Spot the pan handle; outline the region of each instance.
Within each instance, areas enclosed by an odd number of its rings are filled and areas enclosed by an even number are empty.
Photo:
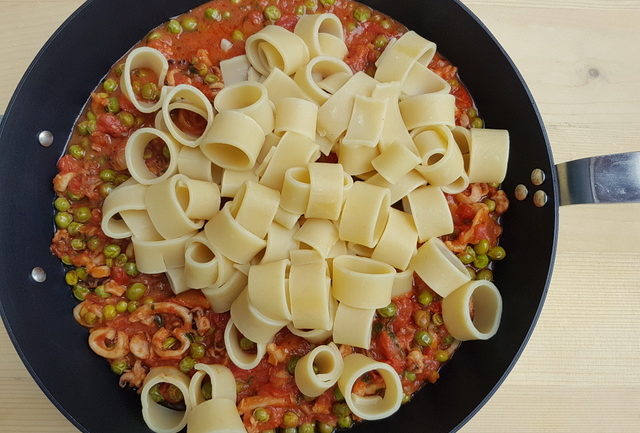
[[[557,165],[556,169],[560,194],[560,205],[588,204],[593,203],[621,203],[640,202],[640,152],[631,152],[599,156],[571,161]]]

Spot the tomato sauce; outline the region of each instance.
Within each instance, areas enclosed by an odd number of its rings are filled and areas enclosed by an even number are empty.
[[[224,349],[223,333],[230,313],[216,314],[200,291],[193,290],[174,296],[165,275],[145,275],[137,272],[131,243],[129,239],[117,240],[108,238],[100,228],[102,202],[112,189],[129,179],[123,152],[128,138],[137,129],[153,125],[155,115],[139,113],[118,87],[124,66],[122,60],[112,68],[101,85],[92,95],[69,140],[67,153],[58,161],[58,173],[52,182],[58,197],[66,202],[56,206],[60,214],[78,215],[79,209],[88,208],[91,216],[82,222],[59,223],[50,248],[70,269],[67,278],[75,296],[83,302],[80,319],[87,326],[105,326],[126,333],[129,338],[140,335],[148,342],[163,328],[170,333],[186,326],[191,345],[203,348],[200,354],[190,350],[178,357],[160,357],[152,349],[149,357],[141,359],[130,352],[124,360],[127,372],[142,370],[142,376],[126,373],[121,378],[121,386],[140,387],[145,370],[154,366],[169,365],[181,368],[191,375],[195,371],[184,368],[196,356],[198,362],[225,364],[236,376],[239,409],[248,431],[255,432],[281,427],[285,412],[295,412],[300,424],[318,422],[336,426],[337,418],[332,409],[338,398],[333,389],[314,399],[305,398],[297,389],[290,370],[293,360],[309,352],[314,345],[284,329],[275,338],[263,360],[253,370],[241,370],[231,363]],[[276,4],[281,14],[274,24],[293,30],[301,14],[332,12],[342,20],[349,52],[345,60],[353,70],[374,74],[376,61],[390,40],[400,37],[407,29],[390,18],[358,3],[342,0],[256,0],[217,0],[205,4],[177,18],[178,24],[194,18],[197,27],[174,33],[169,25],[163,25],[150,32],[138,46],[149,46],[162,52],[170,62],[166,85],[189,84],[198,88],[212,101],[223,86],[219,61],[244,54],[246,38],[272,22],[265,17],[265,7]],[[371,349],[367,351],[342,346],[343,356],[356,350],[390,365],[401,375],[406,399],[428,382],[438,380],[440,367],[452,356],[459,343],[450,336],[442,322],[440,298],[416,276],[413,291],[392,300],[396,310],[392,318],[377,314],[374,320]],[[496,185],[477,184],[460,194],[446,196],[456,225],[453,234],[442,237],[452,252],[461,253],[484,238],[495,247],[502,230],[498,220],[508,207],[506,196]],[[456,122],[466,128],[481,122],[471,96],[459,78],[457,68],[438,52],[428,67],[450,83],[456,102]],[[155,305],[164,301],[187,310],[193,317],[193,323],[183,324],[179,314],[165,313],[152,314],[136,322],[130,319],[146,305]],[[158,176],[167,168],[169,156],[163,141],[156,140],[145,149],[145,163]],[[200,134],[207,125],[204,119],[189,111],[175,110],[171,118],[185,133]],[[132,72],[132,84],[139,98],[154,97],[152,90],[157,78],[152,71],[141,69]],[[370,374],[358,380],[355,391],[364,393],[381,391],[382,379],[376,374]],[[180,407],[169,389],[164,385],[158,389],[169,407]],[[266,408],[270,420],[258,423],[252,415],[256,407]],[[145,292],[133,301],[127,289],[138,283],[145,285]],[[427,332],[431,340],[425,345],[416,344],[416,333]],[[170,350],[178,348],[180,343],[164,340]],[[337,162],[336,155],[322,156],[322,161]]]

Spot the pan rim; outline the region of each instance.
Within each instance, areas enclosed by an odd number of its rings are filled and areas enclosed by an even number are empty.
[[[541,296],[529,327],[513,358],[491,389],[479,403],[450,432],[458,431],[483,408],[488,401],[498,390],[519,360],[532,335],[544,305],[548,292],[556,259],[559,221],[558,182],[552,150],[545,126],[534,98],[521,73],[509,55],[486,25],[465,5],[459,0],[450,0],[477,24],[489,38],[490,42],[501,54],[507,62],[523,88],[534,112],[544,139],[544,143],[552,170],[548,173],[553,194],[549,203],[553,205],[553,236],[547,274]],[[7,122],[11,116],[22,89],[27,85],[31,75],[41,59],[60,34],[87,8],[98,0],[87,0],[74,11],[56,30],[49,38],[38,52],[26,70],[15,89],[0,124],[0,142],[2,139]],[[0,315],[10,339],[22,363],[41,390],[59,411],[79,430],[84,433],[90,433],[56,398],[49,390],[32,365],[22,348],[5,313],[5,309],[0,298]],[[367,0],[359,0],[365,4]]]

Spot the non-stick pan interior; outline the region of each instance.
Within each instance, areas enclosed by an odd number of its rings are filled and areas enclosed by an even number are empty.
[[[51,179],[56,173],[55,166],[74,121],[89,95],[105,72],[151,28],[199,4],[200,0],[162,0],[146,1],[112,0],[87,2],[51,39],[31,66],[17,90],[7,112],[0,133],[0,204],[0,264],[0,298],[6,326],[25,364],[48,396],[82,431],[116,433],[146,431],[136,393],[118,388],[116,379],[102,359],[92,353],[86,343],[87,331],[75,323],[70,312],[76,303],[63,279],[63,267],[48,251],[53,232]],[[548,178],[543,187],[550,199],[544,208],[535,208],[530,201],[515,202],[504,219],[505,233],[502,240],[509,257],[497,267],[496,281],[504,300],[504,315],[499,333],[491,341],[464,343],[454,358],[443,370],[441,379],[418,394],[414,400],[389,419],[360,425],[355,431],[367,432],[412,431],[447,432],[456,428],[490,395],[517,357],[532,327],[543,299],[554,256],[557,215],[555,180],[550,152],[541,121],[529,93],[515,69],[485,28],[459,4],[450,0],[375,0],[366,2],[437,43],[440,51],[457,65],[489,127],[509,129],[512,143],[508,176],[503,186],[510,196],[516,184],[527,183],[532,169],[544,169]],[[43,128],[54,132],[54,146],[41,148],[36,137]],[[29,277],[34,266],[42,266],[49,275],[45,283],[36,283]]]

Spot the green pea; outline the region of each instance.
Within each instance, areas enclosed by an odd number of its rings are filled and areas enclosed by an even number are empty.
[[[109,78],[103,82],[103,87],[105,91],[110,93],[115,91],[118,87],[118,83],[113,79]]]
[[[58,197],[54,202],[54,206],[58,211],[62,212],[66,212],[71,206],[70,202],[65,198],[63,197]]]
[[[168,350],[175,346],[176,342],[177,344],[177,340],[175,337],[171,336],[169,337],[167,337],[162,344],[162,348],[166,350]]]
[[[81,229],[84,225],[78,222],[73,222],[71,223],[70,223],[67,229],[67,230],[70,235],[75,236],[79,234]]]
[[[222,15],[222,19],[227,20],[231,18],[232,14],[231,12],[227,10],[228,11],[223,11],[221,17]]]
[[[130,276],[134,277],[140,274],[138,270],[135,262],[129,262],[124,265],[124,267],[125,273]]]
[[[332,408],[332,413],[338,417],[342,417],[347,416],[351,413],[346,403],[335,403]]]
[[[147,42],[152,41],[158,39],[159,39],[163,36],[162,35],[160,32],[154,31],[155,32],[151,32],[147,37]]]
[[[118,256],[120,254],[121,250],[120,246],[119,246],[115,244],[109,244],[104,247],[103,250],[104,255],[108,258],[114,258]]]
[[[240,340],[239,344],[242,350],[250,350],[254,348],[255,348],[256,344],[252,341],[244,337],[243,336]]]
[[[335,428],[329,424],[323,423],[322,422],[317,424],[318,433],[333,433],[335,430]]]
[[[78,145],[73,145],[69,147],[69,153],[73,158],[78,159],[82,159],[84,158],[86,154],[86,150],[82,147]]]
[[[488,251],[490,247],[490,242],[486,239],[482,239],[474,246],[474,250],[477,255],[487,254]]]
[[[408,370],[404,372],[404,376],[407,380],[412,382],[416,380],[416,374],[413,372]]]
[[[443,318],[441,313],[435,313],[432,317],[433,323],[438,326],[442,325],[444,323]]]
[[[210,73],[206,75],[204,79],[205,83],[210,84],[216,83],[220,81],[220,79],[217,75]]]
[[[267,6],[264,10],[264,14],[265,18],[272,21],[276,21],[281,18],[281,12],[280,10],[277,6],[273,5],[269,5],[271,6]]]
[[[190,356],[195,359],[199,359],[205,356],[205,346],[199,343],[192,343],[190,347]]]
[[[201,388],[203,399],[208,400],[212,399],[212,385],[210,381],[203,383]]]
[[[390,318],[394,317],[397,313],[397,307],[392,301],[390,304],[383,308],[378,309],[377,311],[379,315],[385,318]]]
[[[94,121],[97,120],[97,116],[91,111],[89,111],[86,113],[87,119]]]
[[[290,374],[292,375],[295,373],[295,369],[300,358],[299,356],[292,356],[289,360],[287,365],[287,369]]]
[[[488,199],[486,199],[482,201],[487,207],[489,212],[494,212],[496,208],[496,203],[494,200]]]
[[[472,128],[484,128],[484,121],[483,119],[479,117],[474,117],[471,123]]]
[[[198,27],[198,22],[196,18],[194,17],[187,17],[182,20],[182,26],[185,30],[190,32],[195,31]]]
[[[231,0],[231,3],[234,4],[240,4],[242,0]]]
[[[152,386],[149,392],[150,397],[151,397],[154,402],[159,403],[164,401],[164,397],[163,397],[161,392],[160,391],[160,384],[155,384],[157,385]]]
[[[107,182],[112,182],[114,181],[116,176],[116,172],[114,170],[110,169],[105,169],[100,172],[99,176],[102,181]]]
[[[447,351],[439,350],[437,352],[436,350],[435,358],[437,361],[442,363],[448,361],[449,359],[449,355]]]
[[[143,159],[147,160],[152,158],[153,156],[153,152],[151,149],[147,148],[146,150],[145,148],[143,155]]]
[[[477,117],[478,113],[476,109],[472,107],[468,109],[467,112],[469,118],[473,118]]]
[[[493,281],[493,273],[491,270],[487,269],[482,269],[484,270],[479,271],[474,279],[479,280]]]
[[[305,2],[304,4],[306,8],[309,8],[314,10],[317,8],[318,4],[317,0],[305,0]]]
[[[129,367],[129,366],[126,360],[122,359],[121,360],[117,360],[112,362],[111,364],[111,368],[112,372],[118,375],[122,375]]]
[[[110,97],[106,106],[105,109],[107,112],[116,114],[120,112],[120,104],[118,98],[114,97]]]
[[[427,306],[431,304],[433,300],[433,295],[428,291],[426,290],[421,292],[418,296],[418,302],[423,305]]]
[[[234,30],[231,35],[232,40],[237,41],[243,41],[244,39],[244,34],[242,31],[238,30]]]
[[[170,33],[175,34],[179,34],[183,31],[181,24],[177,20],[173,19],[167,23],[167,29]]]
[[[105,320],[110,320],[114,319],[117,315],[117,312],[114,305],[108,304],[103,307],[103,309],[102,313]]]
[[[89,275],[87,271],[86,268],[82,267],[79,267],[75,269],[75,272],[79,280],[81,280],[83,281],[88,279]]]
[[[339,417],[337,421],[337,426],[340,428],[351,428],[353,425],[353,421],[351,417],[350,416],[347,416],[343,417]]]
[[[219,21],[222,19],[221,15],[218,9],[212,8],[206,8],[204,16],[208,19]]]
[[[335,1],[336,0],[320,0],[320,4],[321,3],[326,7],[334,5]]]
[[[315,424],[313,423],[304,423],[298,427],[298,433],[314,433],[315,431]]]
[[[87,207],[83,206],[78,208],[74,211],[74,219],[79,222],[83,223],[89,221],[91,218],[91,210]]]
[[[138,307],[138,302],[136,301],[131,301],[127,303],[127,311],[130,313],[132,313],[136,311]]]
[[[423,346],[428,346],[430,345],[432,341],[432,337],[427,331],[423,330],[419,330],[415,333],[414,338],[414,340],[418,345]]]
[[[106,292],[104,285],[100,285],[95,288],[94,293],[101,298],[106,299],[110,297],[111,296],[110,293]]]
[[[291,411],[288,411],[284,413],[282,422],[282,426],[286,428],[292,428],[297,426],[299,422],[299,417],[296,413]]]
[[[374,41],[374,46],[377,48],[382,48],[386,47],[389,41],[389,39],[384,35],[378,35]]]
[[[367,8],[361,7],[354,9],[353,15],[356,20],[360,22],[364,22],[368,21],[371,16],[371,11]]]
[[[73,288],[72,292],[75,298],[79,300],[80,301],[84,301],[86,297],[90,292],[90,290],[86,287],[81,285],[77,285]]]
[[[256,421],[261,422],[265,422],[269,420],[270,416],[268,411],[261,407],[254,410],[253,415]]]
[[[68,228],[68,227],[71,223],[73,219],[72,215],[66,212],[58,212],[55,216],[54,220],[57,227],[61,229],[63,229]]]
[[[106,198],[115,188],[116,187],[112,184],[114,183],[106,182],[108,183],[102,183],[99,187],[99,193],[101,197]]]
[[[500,187],[500,183],[495,182],[491,182],[490,184],[489,182],[489,186],[493,188],[497,188],[496,189]]]
[[[80,135],[85,136],[90,134],[88,129],[88,125],[87,121],[83,121],[83,122],[78,123],[76,127],[77,131]]]
[[[118,117],[123,126],[130,128],[134,125],[135,121],[135,117],[130,113],[128,112],[122,111],[118,113]]]
[[[69,255],[64,255],[61,259],[62,262],[66,265],[70,265],[72,264]]]
[[[402,404],[406,404],[411,401],[411,396],[405,393],[403,393],[402,401],[401,402]]]
[[[65,273],[65,280],[68,285],[70,286],[74,286],[78,283],[79,279],[76,272],[72,270]]]
[[[153,83],[147,83],[142,86],[141,91],[141,95],[143,99],[148,100],[156,100],[158,97],[159,92],[157,84]]]
[[[466,269],[469,275],[472,280],[476,279],[476,271],[471,267],[466,267]]]
[[[350,21],[347,25],[347,30],[349,33],[354,31],[357,27],[355,23],[351,22]]]
[[[490,259],[497,261],[503,260],[506,256],[506,252],[503,247],[497,246],[490,248],[487,254]]]
[[[192,370],[197,362],[197,361],[190,357],[185,357],[180,361],[179,365],[179,369],[186,374],[187,373]]]
[[[85,241],[79,238],[73,238],[70,243],[72,248],[77,251],[85,249],[86,245]]]
[[[475,260],[476,254],[474,250],[473,247],[469,246],[468,245],[465,249],[465,253],[468,254],[470,254]]]
[[[127,307],[128,305],[127,301],[123,300],[122,300],[118,302],[115,307],[117,312],[119,313],[123,313],[127,311]]]
[[[291,427],[289,428],[285,428],[280,430],[281,433],[297,433],[297,428],[295,427]]]
[[[386,20],[383,20],[380,25],[383,29],[387,30],[391,28],[391,24],[390,21]]]
[[[479,254],[481,255],[477,255],[473,263],[474,266],[478,269],[482,269],[488,266],[489,262],[489,257],[485,254]]]
[[[122,266],[127,263],[128,258],[126,254],[122,253],[115,258],[115,264],[119,266]]]
[[[337,401],[344,401],[344,396],[340,390],[338,386],[335,386],[333,391],[334,393],[334,400]]]
[[[126,291],[125,295],[129,300],[134,301],[140,300],[144,295],[147,289],[147,286],[143,284],[138,282],[139,283],[134,283],[129,286]]]
[[[115,74],[119,77],[121,76],[124,70],[124,63],[120,63],[122,64],[117,65],[114,69]]]
[[[303,5],[298,5],[295,10],[295,14],[299,16],[304,15],[306,12],[306,7]]]
[[[474,255],[472,255],[466,252],[462,252],[464,253],[459,253],[457,256],[459,259],[463,264],[468,264],[472,263],[474,259]]]

